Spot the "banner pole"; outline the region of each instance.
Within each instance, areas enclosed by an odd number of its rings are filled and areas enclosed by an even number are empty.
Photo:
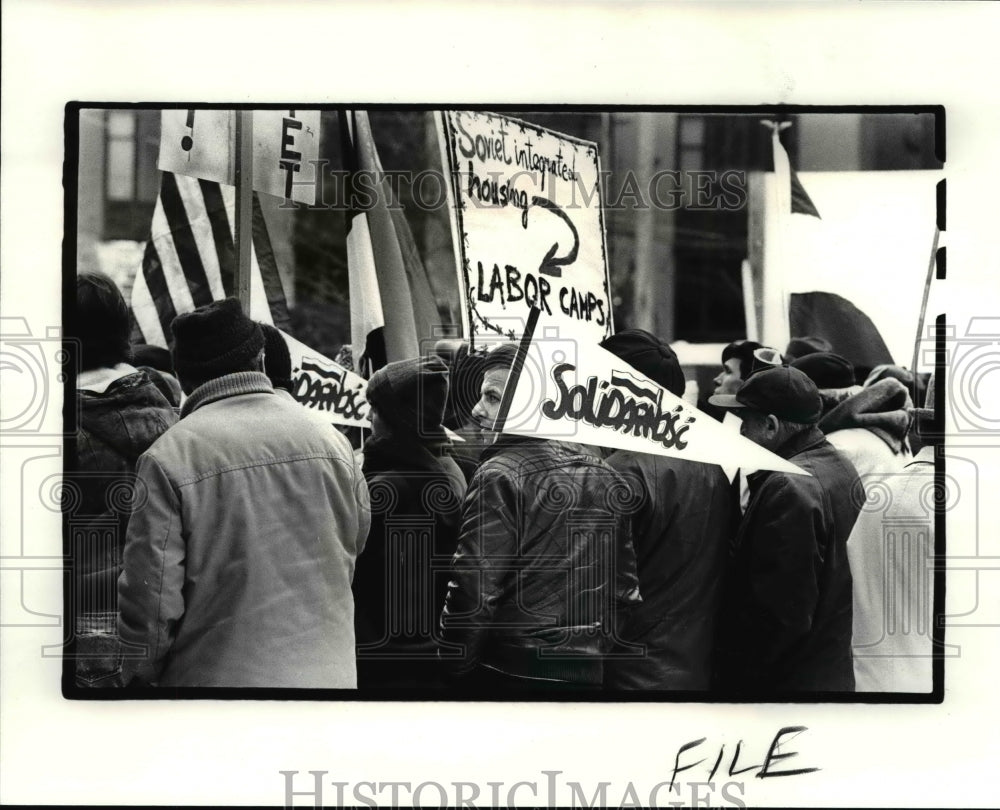
[[[251,311],[251,295],[250,291],[252,246],[253,140],[253,110],[238,110],[236,114],[235,135],[235,184],[236,190],[235,227],[236,293],[245,313],[249,316]]]
[[[523,368],[526,355],[531,343],[541,310],[533,305],[530,310],[525,331],[519,343],[518,349],[506,382],[500,407],[492,429],[496,432],[501,432],[505,426],[516,388]]]
[[[936,266],[936,259],[939,243],[940,229],[935,227],[929,263],[926,276],[913,353],[911,371],[913,375],[913,397],[915,406],[921,406],[916,400],[918,393],[918,366],[920,346],[922,341],[930,289]]]

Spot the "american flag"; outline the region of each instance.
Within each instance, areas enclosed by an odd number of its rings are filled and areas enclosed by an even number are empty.
[[[236,270],[233,231],[235,213],[235,187],[163,171],[160,193],[155,206],[150,237],[146,245],[141,269],[132,288],[131,302],[134,319],[133,342],[171,347],[170,325],[176,315],[234,294]],[[252,214],[251,302],[250,317],[289,332],[289,315],[285,296],[260,203],[254,192]]]

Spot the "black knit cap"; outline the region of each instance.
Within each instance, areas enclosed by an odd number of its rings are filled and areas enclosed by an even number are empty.
[[[637,329],[626,329],[606,338],[600,345],[644,375],[677,396],[682,396],[685,389],[685,379],[675,352],[664,342],[648,331]]]
[[[845,358],[832,352],[815,352],[796,359],[790,365],[806,374],[820,389],[836,389],[849,388],[855,384],[854,366]]]
[[[733,409],[749,408],[765,414],[771,414],[785,421],[808,425],[815,424],[822,416],[822,401],[816,385],[802,372],[794,368],[783,366],[760,371],[744,382],[734,395],[713,395],[707,401],[714,406]]]
[[[292,386],[292,374],[290,353],[287,344],[279,330],[270,324],[259,323],[264,336],[264,372],[268,377],[275,388],[281,388],[291,392]]]
[[[245,315],[238,299],[231,297],[223,300],[216,301],[176,317],[171,325],[174,340],[173,355],[174,366],[180,376],[208,380],[248,368],[264,346],[264,337],[260,326]]]
[[[432,356],[389,363],[374,373],[368,382],[367,397],[380,414],[392,427],[409,435],[416,435],[422,438],[444,438],[446,434],[442,424],[449,391],[449,374],[447,366],[440,357]]]

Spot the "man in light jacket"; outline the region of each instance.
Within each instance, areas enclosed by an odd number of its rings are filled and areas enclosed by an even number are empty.
[[[172,323],[174,364],[187,397],[179,421],[140,458],[137,470],[141,490],[129,524],[119,589],[119,631],[122,639],[145,651],[126,660],[126,675],[160,687],[261,687],[352,688],[356,686],[354,621],[351,585],[356,560],[368,533],[367,489],[346,439],[312,420],[299,406],[278,396],[260,367],[264,339],[259,326],[245,316],[237,299],[225,299],[180,316]]]

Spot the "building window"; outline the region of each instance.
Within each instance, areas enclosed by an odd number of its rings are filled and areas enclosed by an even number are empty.
[[[123,239],[139,241],[148,239],[153,210],[158,191],[159,173],[156,167],[159,143],[159,112],[154,110],[106,110],[105,115],[104,238],[108,240]]]

